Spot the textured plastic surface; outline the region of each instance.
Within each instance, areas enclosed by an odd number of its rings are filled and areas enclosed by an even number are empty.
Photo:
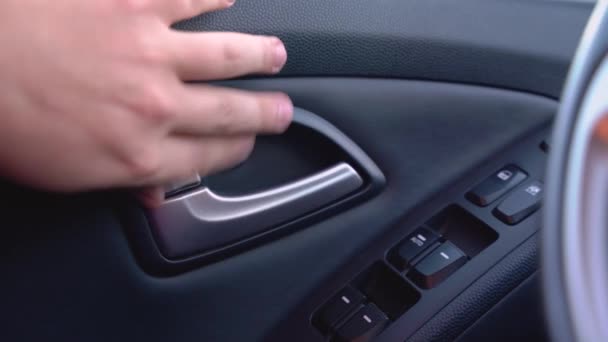
[[[290,57],[283,74],[287,76],[350,76],[421,79],[479,84],[522,90],[554,97],[558,96],[570,62],[587,18],[591,12],[592,4],[551,1],[514,0],[502,1],[472,0],[447,1],[441,0],[386,0],[376,1],[360,0],[338,1],[317,0],[297,1],[275,0],[237,1],[230,10],[200,17],[178,24],[178,28],[188,30],[226,30],[278,35],[285,40]]]
[[[474,324],[461,335],[457,339],[458,342],[479,341],[487,340],[490,335],[493,341],[499,342],[524,341],[531,341],[540,342],[549,341],[548,335],[545,326],[546,323],[542,303],[542,293],[541,282],[539,272],[535,272],[531,277],[527,279],[504,298]]]
[[[461,334],[473,323],[488,311],[505,296],[536,271],[538,266],[538,248],[537,237],[534,236],[521,245],[480,278],[470,287],[457,297],[448,305],[438,313],[410,338],[407,342],[446,341],[452,341]]]

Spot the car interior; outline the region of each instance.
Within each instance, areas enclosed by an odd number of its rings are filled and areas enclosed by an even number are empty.
[[[0,242],[1,341],[509,341],[608,341],[608,216],[608,147],[594,138],[594,127],[608,112],[608,68],[604,61],[608,47],[607,2],[532,0],[331,0],[240,0],[230,10],[208,14],[175,24],[174,29],[189,31],[231,31],[275,35],[285,42],[290,58],[279,76],[255,76],[218,82],[222,86],[254,90],[273,90],[288,93],[295,104],[294,122],[284,135],[259,137],[251,158],[236,167],[208,177],[196,177],[168,186],[164,203],[157,209],[145,209],[124,189],[64,196],[38,191],[4,181],[0,184],[3,235]]]

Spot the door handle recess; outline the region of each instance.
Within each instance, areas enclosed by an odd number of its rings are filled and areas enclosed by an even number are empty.
[[[141,254],[143,262],[152,266],[153,272],[172,273],[183,271],[205,260],[217,260],[212,256],[221,257],[241,246],[249,245],[263,237],[270,237],[290,227],[299,227],[313,217],[334,212],[339,209],[363,200],[379,192],[385,182],[384,175],[372,160],[351,140],[333,125],[315,114],[299,108],[294,108],[294,124],[304,127],[329,140],[343,153],[344,158],[328,168],[294,182],[247,195],[226,196],[216,193],[197,177],[174,185],[164,203],[159,207],[146,212],[147,225],[134,224],[131,229],[135,237],[132,241]]]
[[[265,191],[243,196],[225,197],[215,193],[207,187],[203,187],[191,193],[167,201],[160,207],[151,212],[151,218],[155,226],[161,249],[167,257],[172,259],[191,255],[202,250],[212,249],[256,234],[321,208],[359,189],[364,185],[364,181],[355,169],[346,163],[342,162],[311,176],[289,184]]]

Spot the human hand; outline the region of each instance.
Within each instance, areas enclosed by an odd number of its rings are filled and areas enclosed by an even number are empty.
[[[601,139],[608,144],[608,116],[605,116],[604,118],[600,120],[596,128],[596,135]]]
[[[291,122],[293,107],[287,95],[275,93],[254,93],[183,83],[190,80],[204,81],[228,78],[250,73],[277,73],[286,62],[286,50],[278,38],[232,33],[188,33],[171,30],[171,23],[205,12],[230,7],[231,0],[67,0],[53,1],[31,0],[2,0],[0,6],[0,174],[22,183],[51,191],[72,192],[114,187],[137,188],[152,188],[149,204],[157,204],[162,195],[161,185],[198,173],[205,175],[226,168],[246,158],[250,152],[257,134],[283,132]]]

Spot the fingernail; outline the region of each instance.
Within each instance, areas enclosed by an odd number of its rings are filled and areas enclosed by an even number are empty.
[[[272,72],[275,73],[279,72],[284,66],[287,60],[287,52],[285,47],[281,40],[275,37],[276,38],[272,38],[272,46],[274,50],[273,53],[273,63]]]
[[[283,131],[287,129],[291,123],[293,118],[293,104],[289,98],[281,99],[278,105],[277,120],[277,124],[280,130]]]
[[[232,6],[235,2],[237,0],[226,0],[227,5],[228,7]]]

